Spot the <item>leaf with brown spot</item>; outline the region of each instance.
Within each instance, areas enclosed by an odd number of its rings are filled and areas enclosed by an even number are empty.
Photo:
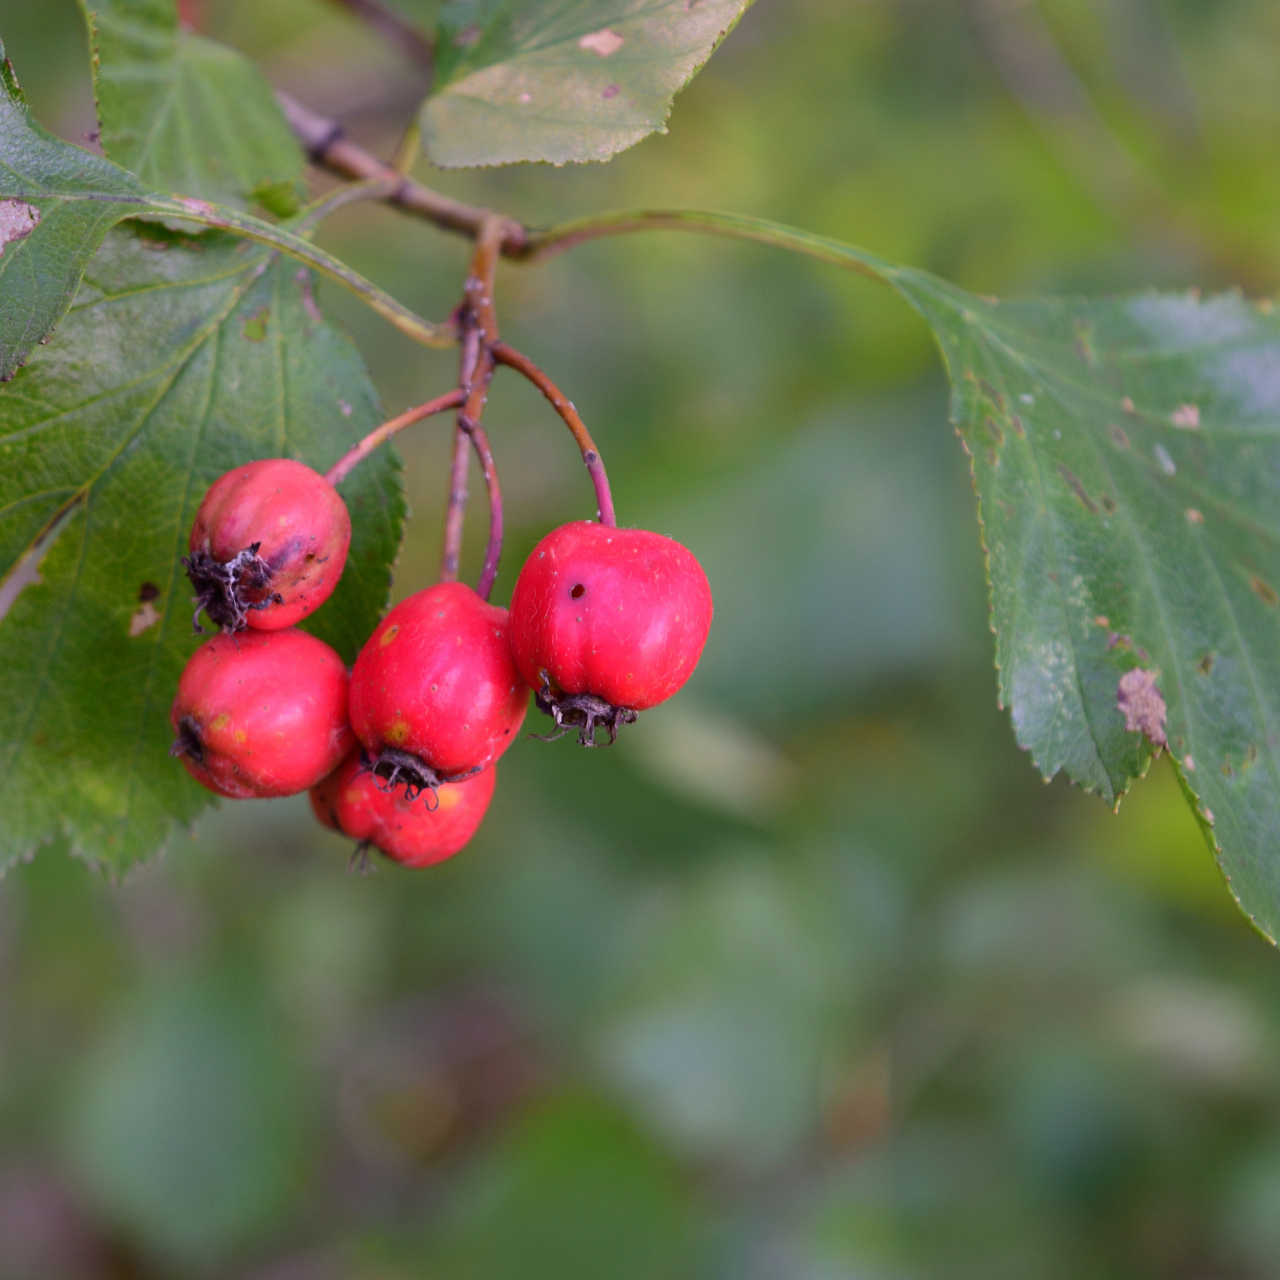
[[[1142,668],[1134,668],[1120,678],[1117,694],[1117,707],[1124,716],[1126,730],[1130,732],[1142,732],[1153,744],[1163,747],[1167,742],[1165,727],[1167,716],[1166,704],[1157,687],[1154,674]]]
[[[522,161],[577,162],[604,160],[664,127],[675,94],[688,83],[748,8],[752,0],[701,0],[695,6],[676,0],[523,0],[457,0],[441,9],[438,26],[436,82],[420,113],[423,141],[431,161],[446,167],[505,164]]]

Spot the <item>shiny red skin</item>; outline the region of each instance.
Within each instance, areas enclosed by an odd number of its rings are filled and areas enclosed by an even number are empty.
[[[268,459],[249,463],[225,473],[209,488],[196,515],[189,541],[190,552],[202,551],[225,564],[254,543],[260,543],[258,554],[271,569],[271,581],[261,590],[245,593],[248,600],[258,602],[273,595],[283,596],[283,603],[273,602],[249,612],[246,622],[254,630],[273,631],[292,626],[316,610],[331,594],[343,573],[351,537],[351,518],[339,493],[321,474],[292,459]]]
[[[325,643],[299,630],[214,636],[195,651],[182,674],[169,719],[179,742],[198,743],[199,757],[183,753],[182,762],[194,779],[219,795],[237,799],[283,796],[305,791],[333,770],[355,743],[348,721],[348,674],[338,654]]]
[[[333,773],[312,788],[310,797],[313,810],[321,823],[354,839],[371,842],[393,859],[409,867],[426,867],[453,856],[467,844],[484,819],[496,782],[496,768],[490,768],[461,782],[441,784],[434,796],[428,791],[411,801],[406,798],[407,788],[402,783],[388,793],[370,771],[362,769],[360,748],[356,748]]]
[[[555,529],[536,546],[522,569],[513,592],[510,613],[510,646],[523,677],[537,690],[548,680],[554,693],[594,695],[615,706],[639,711],[652,707],[673,695],[690,677],[700,657],[712,622],[713,606],[709,583],[693,553],[669,538],[644,530],[614,528],[581,520]]]
[[[469,587],[457,582],[438,584],[405,599],[388,613],[356,659],[351,686],[351,724],[359,740],[374,755],[387,748],[410,753],[442,778],[489,767],[515,739],[528,708],[529,690],[513,662],[507,638],[507,610],[486,603]]]

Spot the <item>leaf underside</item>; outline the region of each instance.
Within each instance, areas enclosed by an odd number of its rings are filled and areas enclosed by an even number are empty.
[[[752,0],[460,0],[443,8],[439,25],[436,90],[421,109],[422,136],[431,161],[445,167],[496,165],[521,161],[576,162],[604,160],[664,127],[674,95],[692,78],[745,11]]]

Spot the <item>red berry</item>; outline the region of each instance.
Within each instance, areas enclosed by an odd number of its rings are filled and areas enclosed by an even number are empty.
[[[306,790],[331,771],[355,742],[348,723],[348,674],[338,655],[327,644],[299,630],[215,636],[199,647],[184,668],[169,718],[177,738],[172,749],[195,779],[220,795],[238,799],[291,795]]]
[[[357,737],[375,759],[380,775],[393,781],[405,778],[417,789],[460,778],[490,765],[513,741],[527,711],[529,691],[513,661],[507,639],[507,610],[485,603],[470,587],[456,582],[439,584],[408,597],[389,612],[362,650],[352,671],[351,722]]]
[[[439,784],[433,803],[429,798],[408,799],[413,790],[407,783],[391,786],[377,778],[363,759],[360,747],[351,752],[337,770],[311,789],[311,808],[322,823],[356,840],[371,842],[396,861],[410,867],[424,867],[444,860],[463,848],[481,824],[495,787],[496,768],[490,768],[460,782]]]
[[[232,469],[213,483],[201,503],[190,534],[190,555],[184,562],[196,592],[197,620],[201,609],[226,632],[250,627],[266,631],[285,629],[309,615],[329,597],[342,575],[351,537],[350,515],[339,493],[325,478],[302,463],[288,459],[266,459]]]
[[[580,743],[593,746],[595,725],[603,724],[614,738],[618,724],[635,720],[635,713],[665,701],[685,683],[697,665],[711,624],[713,608],[709,583],[694,555],[681,545],[657,533],[579,521],[556,528],[538,544],[521,570],[510,605],[511,649],[522,675],[536,689],[539,708],[554,716],[561,730],[578,726]]]

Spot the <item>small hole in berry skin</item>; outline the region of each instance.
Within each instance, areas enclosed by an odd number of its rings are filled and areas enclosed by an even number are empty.
[[[586,590],[585,585],[579,583],[574,586],[570,592],[571,597],[575,599],[579,599],[584,595]]]

